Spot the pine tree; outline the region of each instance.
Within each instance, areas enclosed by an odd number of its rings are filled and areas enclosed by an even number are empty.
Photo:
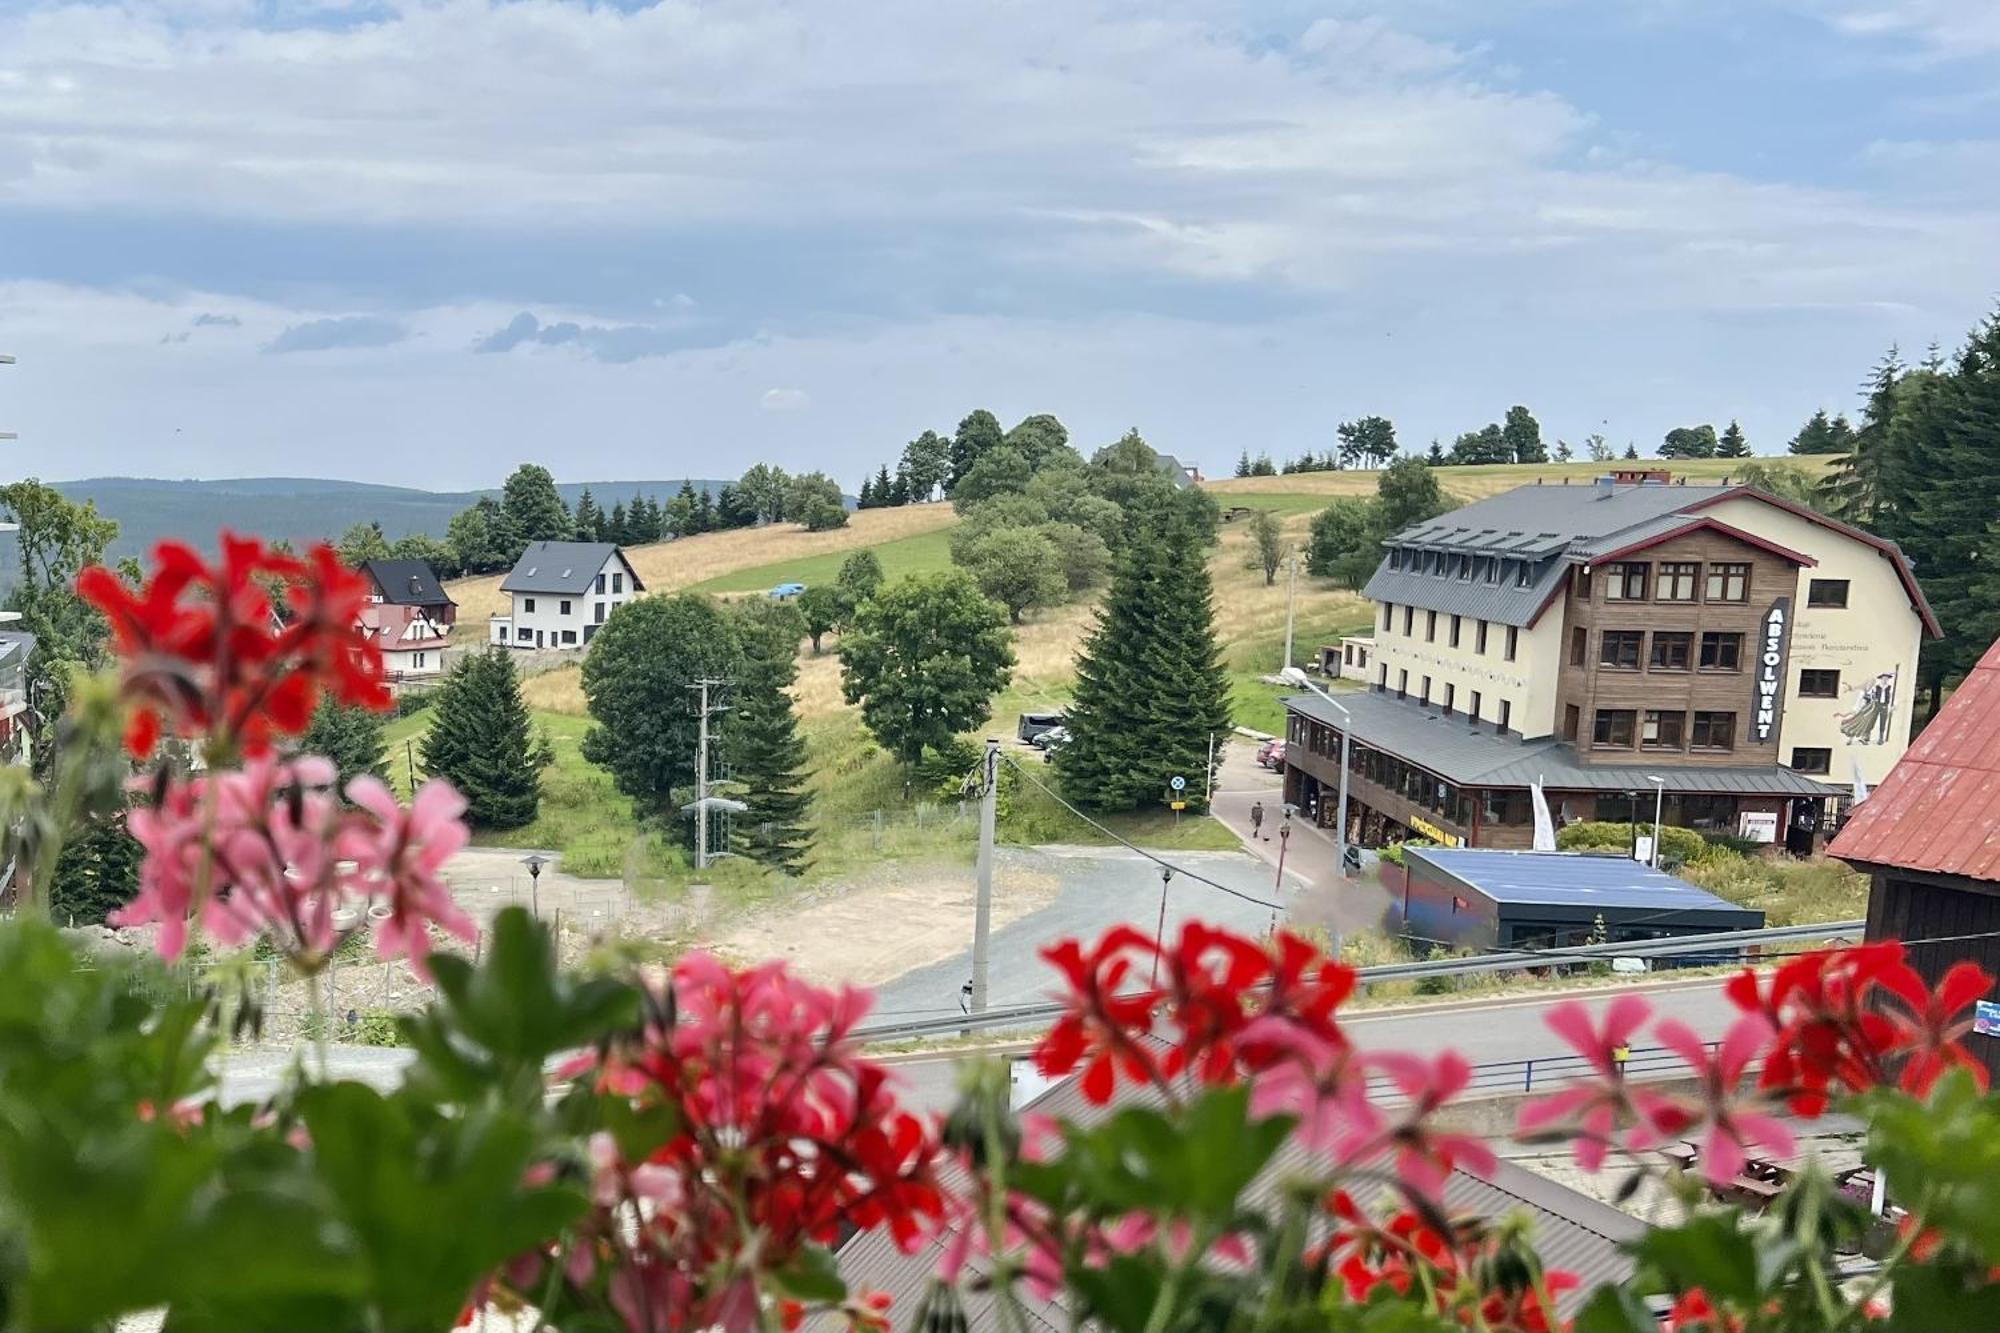
[[[1744,434],[1738,422],[1732,418],[1719,440],[1716,456],[1726,458],[1741,458],[1751,456],[1751,452]]]
[[[1639,460],[1640,456],[1635,443],[1629,442],[1627,448],[1623,456],[1624,460],[1633,461]]]
[[[909,474],[906,467],[899,466],[895,474],[891,492],[888,502],[892,507],[901,507],[910,503],[912,498],[912,489]]]
[[[1240,455],[1233,476],[1240,478],[1251,476],[1252,460],[1246,448]]]
[[[718,525],[716,505],[708,490],[704,487],[698,494],[695,518],[697,532],[707,532],[716,530]]]
[[[667,505],[663,519],[664,534],[679,538],[691,535],[698,531],[697,524],[698,501],[690,480],[684,480],[682,485]]]
[[[743,655],[725,724],[724,747],[739,797],[750,809],[733,821],[737,852],[790,875],[802,872],[810,846],[805,741],[798,731],[791,689],[797,678],[797,652],[805,628],[799,611],[791,604],[751,598],[734,610]]]
[[[1057,752],[1056,765],[1064,791],[1077,805],[1119,811],[1168,800],[1169,782],[1175,775],[1187,779],[1182,797],[1199,809],[1204,799],[1210,742],[1226,740],[1230,726],[1229,685],[1215,631],[1213,593],[1206,557],[1214,534],[1204,515],[1180,493],[1146,493],[1126,513],[1132,536],[1123,546],[1107,603],[1077,662],[1077,684],[1068,718],[1071,740]]]
[[[874,480],[875,503],[877,507],[889,507],[893,502],[892,496],[894,485],[889,468],[885,463],[879,467]]]
[[[878,501],[876,497],[873,478],[869,476],[864,478],[857,492],[857,509],[865,510],[877,507]]]
[[[434,695],[433,720],[421,748],[425,772],[451,781],[468,802],[467,819],[476,826],[499,829],[516,828],[534,820],[540,807],[541,781],[529,719],[513,663],[504,648],[468,654],[454,666]]]
[[[615,502],[605,524],[605,540],[622,545],[629,540],[629,520],[624,502]]]
[[[587,486],[579,496],[575,512],[575,523],[576,539],[580,541],[598,541],[603,539],[604,515]]]
[[[1447,465],[1451,461],[1437,439],[1433,439],[1426,456],[1426,460],[1430,466],[1434,467]]]

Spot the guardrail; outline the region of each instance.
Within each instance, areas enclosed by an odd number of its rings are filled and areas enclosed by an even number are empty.
[[[1616,942],[1555,950],[1503,951],[1470,958],[1430,960],[1358,968],[1361,984],[1432,977],[1514,971],[1628,957],[1650,958],[1713,955],[1717,962],[1739,962],[1744,950],[1770,944],[1852,937],[1863,931],[1866,922],[1855,920],[1667,938],[1642,942]],[[980,1030],[1031,1027],[1057,1018],[1066,1007],[1050,1001],[991,1008],[977,1015],[962,1014],[864,1026],[855,1035],[876,1042],[910,1040]]]

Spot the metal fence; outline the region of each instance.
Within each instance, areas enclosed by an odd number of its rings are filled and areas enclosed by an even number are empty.
[[[1724,932],[1643,942],[1621,942],[1552,950],[1498,952],[1471,958],[1444,959],[1372,966],[1357,969],[1362,985],[1400,980],[1559,967],[1623,957],[1714,957],[1717,962],[1755,961],[1747,952],[1771,944],[1853,938],[1866,927],[1862,919],[1748,931]],[[911,1020],[860,1028],[857,1035],[873,1041],[899,1041],[951,1035],[974,1030],[1032,1028],[1052,1021],[1064,1012],[1063,1004],[1037,1002],[989,1009],[981,1014]]]

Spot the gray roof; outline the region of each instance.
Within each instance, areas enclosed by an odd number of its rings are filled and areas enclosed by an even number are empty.
[[[1498,903],[1586,908],[1672,909],[1678,912],[1710,912],[1754,918],[1761,926],[1764,913],[1747,909],[1629,856],[1501,849],[1410,847],[1405,851]]]
[[[500,587],[504,592],[581,595],[591,590],[596,576],[614,554],[624,558],[618,544],[606,542],[543,542],[531,543]],[[644,590],[635,569],[630,574],[634,590]]]
[[[1582,1280],[1579,1288],[1558,1298],[1560,1311],[1571,1317],[1596,1286],[1629,1280],[1635,1265],[1620,1245],[1638,1240],[1648,1228],[1636,1218],[1503,1159],[1489,1181],[1457,1169],[1448,1177],[1444,1191],[1445,1211],[1452,1216],[1497,1220],[1518,1213],[1532,1218],[1534,1244],[1549,1269],[1576,1273]],[[839,1272],[852,1291],[882,1291],[894,1298],[891,1308],[897,1327],[910,1327],[945,1249],[941,1240],[928,1241],[913,1254],[903,1254],[885,1231],[857,1233],[838,1253]],[[1049,1089],[1022,1110],[1084,1125],[1095,1124],[1124,1107],[1161,1105],[1162,1093],[1150,1085],[1125,1087],[1107,1107],[1091,1106],[1073,1076]],[[1280,1182],[1317,1169],[1296,1139],[1283,1147],[1244,1197],[1247,1207],[1276,1212]],[[986,1330],[1000,1326],[990,1293],[968,1289],[992,1271],[975,1249],[960,1280],[969,1329]],[[1031,1329],[1066,1330],[1070,1325],[1062,1299],[1042,1301],[1024,1289],[1021,1294]],[[947,1180],[955,1185],[963,1180],[954,1163],[947,1168]],[[830,1329],[837,1325],[822,1319],[809,1326]]]
[[[438,580],[435,573],[426,561],[416,559],[376,559],[362,562],[361,569],[372,578],[386,603],[406,605],[455,605]]]
[[[24,664],[33,651],[38,640],[36,635],[27,631],[11,630],[0,630],[0,665],[17,667]]]
[[[1387,539],[1386,545],[1410,552],[1441,552],[1531,563],[1533,573],[1524,587],[1510,569],[1498,582],[1390,568],[1386,556],[1363,591],[1368,598],[1520,626],[1529,625],[1560,586],[1572,562],[1666,531],[1688,520],[1679,513],[1691,505],[1750,488],[1732,485],[1623,484],[1614,486],[1525,485],[1406,528]]]
[[[1438,708],[1371,690],[1342,694],[1341,703],[1352,712],[1354,741],[1405,759],[1458,786],[1526,788],[1540,778],[1550,789],[1651,792],[1649,774],[1663,777],[1665,789],[1673,792],[1824,797],[1842,790],[1780,765],[1689,767],[1651,762],[1636,753],[1630,764],[1582,764],[1573,746],[1556,738],[1522,739],[1475,727],[1461,714],[1447,719]],[[1345,724],[1339,711],[1316,694],[1286,698],[1286,708],[1339,730]]]

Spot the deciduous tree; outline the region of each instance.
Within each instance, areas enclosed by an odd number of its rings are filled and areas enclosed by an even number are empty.
[[[1268,510],[1259,509],[1252,515],[1249,528],[1256,550],[1256,562],[1263,571],[1267,586],[1273,585],[1284,554],[1282,528],[1275,514]]]
[[[971,547],[962,563],[971,574],[982,592],[1005,606],[1011,621],[1018,624],[1025,611],[1062,602],[1068,591],[1057,549],[1037,529],[1026,527],[1000,527],[987,532]]]
[[[848,603],[838,587],[832,584],[814,584],[805,589],[796,599],[815,656],[820,655],[823,636],[845,622],[849,610]]]
[[[631,797],[643,812],[657,816],[673,812],[675,791],[693,787],[699,722],[696,684],[701,678],[732,681],[742,663],[734,623],[711,598],[692,593],[639,599],[616,607],[596,635],[582,668],[582,688],[594,724],[583,739],[583,756],[609,771],[620,791]]]
[[[1719,445],[1714,428],[1709,423],[1692,427],[1678,427],[1668,431],[1658,452],[1662,458],[1708,458],[1716,456]]]
[[[952,476],[952,442],[932,431],[927,430],[906,445],[902,457],[902,470],[908,480],[911,501],[921,503],[932,500],[938,488],[946,484]]]
[[[504,482],[501,503],[525,542],[571,540],[575,531],[575,522],[560,494],[549,470],[537,464],[521,464]]]
[[[1517,405],[1510,408],[1505,416],[1502,434],[1513,461],[1520,463],[1539,463],[1548,461],[1548,451],[1542,440],[1539,423],[1527,407]]]
[[[947,489],[954,489],[979,460],[1002,444],[1004,437],[1000,424],[992,412],[982,408],[974,410],[961,420],[951,442],[949,454],[950,469]]]
[[[927,747],[940,747],[986,718],[993,696],[1007,684],[1014,662],[1005,609],[982,594],[967,574],[957,570],[904,578],[859,610],[854,629],[840,644],[843,692],[849,702],[861,705],[863,720],[877,740],[907,767],[914,767]]]

